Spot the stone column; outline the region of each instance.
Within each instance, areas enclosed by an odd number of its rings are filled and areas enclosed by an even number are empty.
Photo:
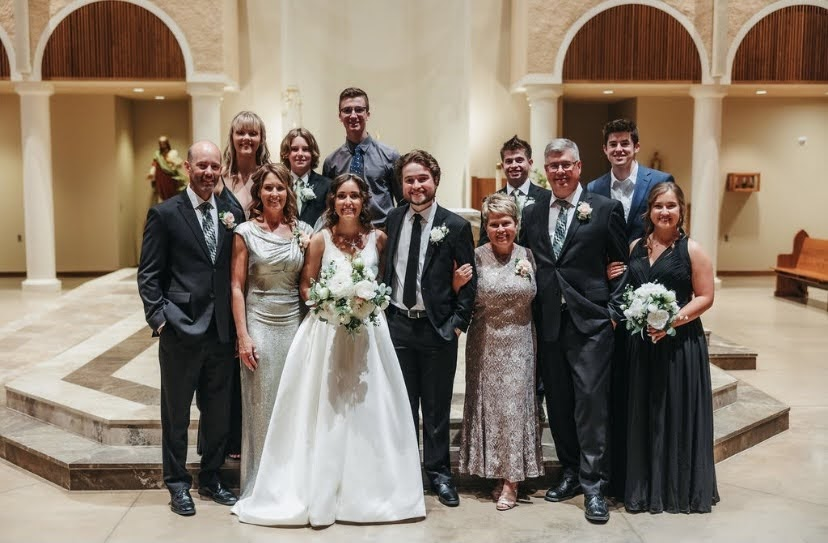
[[[55,239],[50,118],[50,96],[55,92],[52,85],[37,81],[31,82],[15,83],[15,90],[20,96],[21,126],[23,162],[24,216],[27,278],[22,283],[23,290],[40,291],[60,291],[61,283],[56,277]]]
[[[201,82],[189,82],[186,89],[191,98],[191,117],[193,142],[204,140],[210,141],[223,148],[221,121],[221,101],[224,85],[219,83]]]
[[[720,195],[723,185],[719,165],[721,134],[722,100],[726,93],[722,87],[715,85],[700,85],[691,87],[690,93],[694,100],[693,144],[692,159],[692,206],[690,230],[692,238],[698,242],[711,258],[714,274],[717,270],[717,258],[720,204]]]
[[[545,84],[531,84],[525,86],[530,109],[530,142],[535,160],[543,160],[543,151],[546,145],[558,135],[558,127],[559,117],[558,100],[563,93],[561,85]]]

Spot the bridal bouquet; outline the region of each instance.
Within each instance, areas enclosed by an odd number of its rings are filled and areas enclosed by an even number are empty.
[[[384,284],[378,284],[373,271],[365,266],[360,257],[347,260],[332,261],[323,268],[317,281],[312,280],[308,301],[306,303],[321,321],[344,326],[352,334],[359,333],[364,325],[369,322],[375,325],[379,325],[379,314],[389,305],[391,289]]]
[[[642,337],[648,326],[658,330],[665,330],[668,335],[675,335],[675,329],[670,325],[679,312],[679,307],[676,301],[676,294],[659,283],[645,283],[634,290],[628,285],[623,297],[624,303],[620,306],[626,319],[626,327],[633,334],[640,333]]]

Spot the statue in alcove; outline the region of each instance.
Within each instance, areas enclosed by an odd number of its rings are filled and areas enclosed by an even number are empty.
[[[152,183],[156,197],[156,201],[163,201],[175,195],[187,186],[187,178],[182,169],[183,161],[178,152],[172,149],[167,136],[161,136],[158,141],[158,149],[154,154],[152,165],[146,178]]]

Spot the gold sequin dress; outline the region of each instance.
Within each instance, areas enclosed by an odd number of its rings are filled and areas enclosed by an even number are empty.
[[[299,277],[304,261],[303,253],[294,237],[285,238],[262,229],[251,220],[238,225],[234,232],[242,237],[248,249],[248,268],[245,303],[247,327],[258,354],[258,366],[255,372],[242,365],[241,372],[242,419],[241,476],[241,488],[244,496],[252,491],[267,430],[289,347],[300,323]],[[312,229],[303,222],[298,224],[308,234]]]
[[[475,258],[478,277],[478,287],[472,322],[469,328],[466,346],[466,390],[460,452],[460,471],[487,478],[504,478],[515,482],[543,474],[540,427],[535,396],[536,343],[532,312],[532,302],[536,294],[535,267],[531,252],[515,244],[509,261],[500,262],[493,252],[489,243],[476,249]],[[523,258],[531,264],[532,271],[527,277],[516,274],[516,264]]]

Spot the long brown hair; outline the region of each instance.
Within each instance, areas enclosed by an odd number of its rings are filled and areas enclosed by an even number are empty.
[[[325,226],[329,229],[339,223],[339,217],[335,210],[336,195],[340,187],[345,183],[349,181],[354,181],[358,186],[362,202],[361,210],[359,216],[360,224],[368,230],[372,229],[372,224],[369,209],[369,204],[371,197],[368,185],[360,176],[350,173],[346,173],[334,178],[327,197],[327,210],[325,216]]]
[[[279,163],[270,163],[259,167],[251,176],[252,183],[251,190],[252,201],[250,209],[250,219],[254,219],[263,215],[263,203],[261,197],[261,192],[264,182],[268,175],[273,175],[286,187],[286,197],[283,212],[283,222],[286,224],[293,224],[297,218],[297,209],[296,195],[292,185],[290,173],[288,169],[283,165]]]
[[[675,182],[669,181],[665,181],[655,185],[650,191],[647,202],[647,209],[642,218],[644,226],[644,240],[647,241],[654,230],[654,225],[650,217],[653,206],[658,197],[669,192],[673,192],[676,196],[679,206],[680,215],[677,225],[678,237],[680,238],[686,235],[683,227],[686,214],[686,207],[685,198],[682,190]]]

